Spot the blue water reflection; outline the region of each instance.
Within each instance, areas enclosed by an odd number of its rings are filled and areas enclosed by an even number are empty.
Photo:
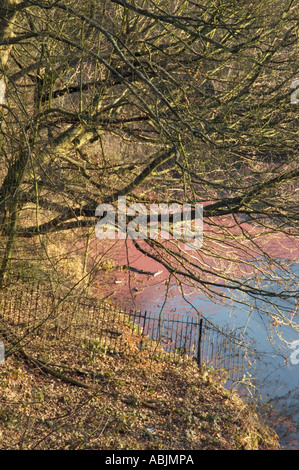
[[[223,304],[207,298],[197,292],[187,292],[182,299],[182,294],[174,284],[168,292],[167,300],[165,302],[165,286],[156,286],[149,289],[140,301],[140,307],[158,314],[162,308],[164,312],[175,312],[184,313],[186,317],[197,316],[197,311],[217,325],[221,327],[229,325],[230,330],[241,332],[254,350],[254,355],[250,357],[251,362],[246,372],[255,385],[254,396],[262,403],[267,403],[273,406],[277,413],[278,423],[277,430],[284,448],[289,449],[299,449],[299,363],[292,362],[291,356],[294,351],[291,347],[292,343],[299,340],[299,321],[296,315],[296,290],[298,286],[299,264],[294,264],[289,272],[289,285],[284,285],[282,289],[286,288],[295,293],[293,297],[283,300],[273,297],[271,304],[265,302],[260,298],[253,298],[249,295],[226,291],[226,294],[234,299]],[[287,318],[292,318],[298,330],[286,325],[279,326],[279,312],[283,312]],[[277,273],[277,287],[271,278],[271,288],[277,291],[282,290],[280,273]],[[265,278],[263,285],[267,287],[269,281]],[[272,318],[276,316],[277,322],[273,323]]]

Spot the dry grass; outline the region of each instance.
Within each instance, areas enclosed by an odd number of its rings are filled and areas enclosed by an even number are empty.
[[[40,356],[38,349],[30,351],[46,362],[52,369],[89,387],[84,388],[69,384],[47,373],[35,363],[25,359],[20,353],[8,357],[4,365],[0,365],[1,370],[0,387],[0,446],[1,450],[30,449],[65,449],[130,450],[158,449],[171,450],[274,449],[279,447],[275,433],[263,424],[257,412],[235,393],[224,388],[219,377],[208,372],[201,373],[194,363],[180,365],[151,359],[148,352],[138,353],[138,347],[134,348],[134,340],[139,345],[140,338],[136,335],[127,339],[132,346],[130,354],[109,354],[99,348],[91,350],[85,343],[79,351],[74,351],[70,344],[69,349],[59,341]],[[123,335],[127,331],[124,324]]]

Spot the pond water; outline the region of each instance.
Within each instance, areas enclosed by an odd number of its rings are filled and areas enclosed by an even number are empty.
[[[107,295],[114,302],[123,306],[137,308],[158,315],[161,310],[166,314],[174,313],[188,317],[197,317],[199,312],[214,324],[221,327],[227,326],[231,331],[246,333],[246,341],[253,347],[254,355],[250,357],[251,362],[246,369],[246,373],[255,387],[249,389],[252,398],[257,400],[259,404],[270,404],[272,409],[268,412],[275,420],[275,428],[280,438],[280,442],[285,449],[299,449],[299,364],[293,363],[290,356],[298,351],[299,360],[299,343],[295,351],[289,347],[291,343],[299,340],[299,334],[290,327],[278,327],[278,333],[272,328],[269,313],[277,314],[277,306],[287,314],[294,312],[298,309],[294,298],[287,302],[278,302],[274,297],[272,305],[263,305],[262,301],[250,298],[243,294],[232,294],[234,301],[217,303],[212,299],[205,297],[200,291],[185,289],[183,297],[176,284],[168,285],[167,281],[168,277],[161,265],[143,256],[131,246],[127,247],[119,242],[110,246],[105,242],[105,255],[113,258],[117,266],[122,266],[128,264],[144,274],[122,270],[100,271],[97,275],[99,293]],[[299,263],[293,263],[292,268],[287,274],[294,273],[289,287],[294,291],[298,290]],[[289,259],[298,259],[297,247]],[[277,272],[277,285],[277,289],[281,289],[279,277]],[[269,410],[269,406],[263,406],[264,410]]]
[[[277,332],[272,328],[261,301],[254,304],[243,295],[236,297],[237,303],[233,302],[227,305],[218,305],[195,292],[185,293],[185,300],[174,284],[168,292],[168,297],[165,303],[165,284],[162,283],[147,287],[138,297],[138,307],[158,315],[162,308],[164,313],[179,312],[187,317],[197,316],[196,309],[200,311],[203,316],[219,326],[229,326],[230,330],[244,332],[248,343],[252,345],[254,354],[247,366],[246,374],[255,387],[248,389],[253,398],[257,400],[259,404],[270,404],[263,407],[275,422],[275,428],[284,449],[299,449],[299,363],[296,365],[296,350],[299,358],[299,344],[296,349],[290,347],[291,343],[299,340],[299,334],[290,327],[284,326],[278,328]],[[280,302],[279,307],[288,312],[294,312],[296,308],[295,299],[285,302]],[[276,300],[272,307],[267,306],[267,313],[272,309],[274,314],[278,305]],[[299,274],[299,263],[293,266],[295,276]]]

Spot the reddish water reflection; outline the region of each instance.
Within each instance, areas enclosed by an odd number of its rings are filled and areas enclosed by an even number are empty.
[[[287,270],[287,265],[298,260],[299,246],[289,234],[280,234],[268,229],[261,230],[246,223],[240,223],[231,217],[227,217],[220,220],[214,219],[204,223],[203,247],[199,251],[190,250],[185,252],[185,258],[193,263],[192,269],[195,274],[199,274],[200,280],[224,284],[227,279],[238,281],[243,278],[256,275],[257,282],[261,274],[277,270],[276,260],[283,261],[283,267]],[[169,274],[164,266],[137,250],[132,240],[100,240],[94,239],[91,244],[90,259],[97,259],[103,262],[96,271],[94,278],[95,282],[95,291],[102,296],[108,296],[113,301],[126,307],[142,306],[143,302],[153,291],[161,294],[161,300],[169,287],[168,282]],[[188,296],[194,290],[191,282],[185,282],[184,289]],[[173,260],[179,270],[184,270],[179,260]],[[141,247],[146,247],[146,241],[137,240]],[[164,241],[165,247],[169,243],[174,247],[170,242]],[[171,286],[176,282],[172,277]],[[259,260],[259,270],[257,270],[257,260]],[[196,290],[197,296],[202,291]],[[131,269],[122,268],[128,265]]]
[[[95,293],[101,297],[108,297],[114,302],[126,308],[130,307],[157,312],[162,309],[165,313],[197,314],[187,302],[195,300],[200,307],[200,312],[205,316],[213,317],[216,324],[221,312],[222,305],[210,301],[203,289],[193,286],[187,281],[183,286],[183,296],[180,292],[173,276],[169,283],[169,273],[161,264],[139,252],[131,240],[93,240],[91,255],[94,259],[97,255],[102,260],[113,260],[114,266],[97,270],[94,280]],[[269,272],[274,277],[279,267],[274,261],[281,263],[280,267],[288,272],[288,265],[298,261],[299,245],[287,234],[280,234],[267,230],[261,231],[247,224],[237,225],[234,220],[227,218],[225,226],[220,229],[215,220],[205,225],[203,247],[195,254],[192,250],[189,254],[191,260],[196,262],[201,271],[202,278],[211,281],[224,280],[217,275],[223,275],[236,280],[256,275],[257,286],[260,274]],[[299,449],[299,437],[298,424],[292,418],[298,414],[298,398],[292,394],[298,374],[282,365],[280,378],[278,372],[275,358],[273,364],[274,373],[266,389],[265,401],[271,398],[278,411],[274,409],[272,417],[282,434],[285,449]],[[289,387],[291,395],[287,392],[281,398],[276,393],[276,387],[281,385]],[[286,396],[297,410],[291,417],[285,407]],[[130,266],[133,270],[118,269],[123,266]],[[267,376],[270,375],[270,369],[266,363]],[[257,260],[263,260],[257,265]],[[144,242],[139,243],[144,247]],[[258,265],[262,270],[257,270]]]

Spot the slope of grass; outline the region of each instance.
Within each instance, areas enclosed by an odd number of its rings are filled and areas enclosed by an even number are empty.
[[[30,345],[30,353],[42,362],[34,361],[20,351],[8,357],[0,369],[0,446],[1,450],[16,449],[61,449],[132,450],[155,449],[172,450],[271,449],[280,448],[275,433],[264,424],[255,409],[244,401],[234,392],[225,389],[219,376],[208,371],[200,372],[194,363],[175,364],[167,360],[154,360],[147,351],[138,352],[140,338],[136,335],[127,339],[131,346],[129,353],[111,354],[100,348],[90,348],[90,344],[83,344],[78,356],[72,348],[67,349],[62,341],[55,341],[56,346],[39,352],[38,343]],[[67,377],[85,385],[85,388],[67,382],[48,372],[55,371],[63,377]],[[129,331],[124,324],[123,334]]]

